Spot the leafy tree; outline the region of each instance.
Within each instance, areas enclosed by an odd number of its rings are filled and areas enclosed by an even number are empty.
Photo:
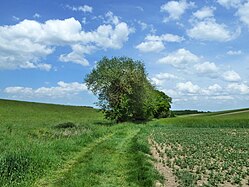
[[[129,58],[125,57],[117,58],[115,57],[111,59],[105,57],[97,63],[96,66],[91,73],[86,76],[85,81],[87,86],[94,94],[98,96],[99,101],[97,103],[105,113],[106,118],[120,122],[134,120],[146,120],[150,118],[154,117],[155,105],[160,104],[151,100],[156,99],[151,96],[153,95],[157,95],[154,88],[147,79],[147,75],[145,71],[144,65],[139,61],[135,61]],[[160,109],[156,109],[157,111]]]
[[[172,99],[163,92],[162,91],[154,90],[154,107],[153,116],[156,118],[163,118],[170,117],[171,115],[170,106],[171,108]]]

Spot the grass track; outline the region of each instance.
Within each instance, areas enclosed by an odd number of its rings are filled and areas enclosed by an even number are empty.
[[[59,170],[54,171],[53,174],[43,178],[39,180],[33,185],[38,186],[52,186],[57,182],[64,179],[64,176],[73,170],[76,165],[78,165],[80,161],[81,163],[82,158],[88,154],[94,149],[95,149],[98,144],[100,144],[113,136],[113,134],[109,134],[102,137],[91,143],[85,147],[83,147],[81,151],[76,154],[75,157],[72,158],[62,165],[63,166],[57,169]]]
[[[83,155],[79,160],[78,164],[69,172],[64,175],[64,178],[55,182],[53,186],[109,186],[107,187],[116,186],[137,186],[132,181],[128,181],[127,175],[129,171],[129,164],[131,157],[128,150],[129,148],[129,144],[133,137],[139,132],[140,128],[122,128],[115,133],[111,136],[95,146],[92,150]]]

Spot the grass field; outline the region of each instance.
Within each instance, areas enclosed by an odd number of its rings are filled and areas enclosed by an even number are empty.
[[[17,101],[0,100],[0,186],[90,186],[192,186],[249,186],[249,109],[204,114],[166,119],[156,120],[143,124],[124,123],[117,125],[103,119],[103,115],[95,109],[87,107],[79,107],[21,102]]]

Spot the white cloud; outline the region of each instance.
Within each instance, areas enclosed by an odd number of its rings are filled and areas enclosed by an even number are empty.
[[[142,52],[146,53],[149,52],[159,52],[163,50],[164,48],[165,50],[165,47],[162,41],[146,41],[144,42],[143,42],[136,46],[135,48]]]
[[[158,86],[162,86],[166,81],[179,79],[178,77],[172,74],[168,73],[160,73],[158,74],[157,74],[153,77],[151,79],[153,84],[157,85]]]
[[[240,83],[231,83],[233,84],[229,84],[227,87],[230,92],[232,92],[236,93],[238,90],[240,93],[241,94],[249,94],[249,86],[243,83],[239,84]]]
[[[236,51],[231,50],[227,51],[227,54],[232,56],[237,55],[243,54],[242,53],[242,51],[240,50]]]
[[[84,58],[83,54],[91,54],[91,52],[96,48],[92,46],[84,46],[77,44],[76,44],[72,46],[72,52],[68,54],[64,54],[60,55],[59,60],[63,62],[72,62],[83,65],[84,66],[88,66],[89,64],[88,60]]]
[[[212,74],[217,72],[218,71],[218,67],[214,64],[216,63],[207,62],[205,62],[203,63],[194,65],[195,70],[199,73],[202,74]]]
[[[197,62],[199,61],[199,57],[195,55],[189,51],[183,48],[182,49],[178,49],[178,50],[158,60],[158,63],[165,64],[169,64],[177,68],[179,68],[183,67],[188,64],[193,62]]]
[[[139,6],[137,6],[136,9],[140,10],[142,13],[144,11],[143,7]]]
[[[218,95],[222,94],[223,88],[218,84],[214,84],[209,86],[208,87],[201,90],[201,94],[207,96],[216,95]]]
[[[145,41],[137,45],[138,46],[134,47],[142,52],[159,52],[166,48],[163,42],[180,42],[184,40],[184,38],[177,35],[169,34],[164,34],[160,36],[154,35],[148,35],[145,37]]]
[[[215,96],[211,97],[212,99],[219,100],[234,100],[234,97],[226,95],[222,95],[218,96]]]
[[[105,16],[106,16],[107,20],[106,23],[112,23],[116,25],[119,23],[119,18],[112,13],[114,12],[108,11]]]
[[[241,22],[242,22],[248,26],[249,28],[249,10],[248,12],[249,8],[249,1],[247,1],[247,2],[240,6],[239,7],[237,12],[236,15],[239,16]]]
[[[55,87],[42,87],[35,89],[27,87],[18,87],[20,86],[12,87],[8,87],[4,89],[4,92],[7,94],[12,95],[17,97],[30,98],[60,98],[73,96],[85,91],[87,91],[87,88],[85,84],[80,83],[76,82],[66,83],[62,81],[59,81]]]
[[[227,81],[234,82],[242,80],[241,79],[241,78],[239,74],[232,70],[231,71],[227,71],[222,74],[223,79]]]
[[[155,77],[152,77],[151,80],[152,84],[153,84],[157,86],[164,86],[162,85],[166,82],[165,81],[164,79],[159,79]]]
[[[83,65],[87,65],[88,63],[84,56],[85,54],[89,54],[93,51],[89,48],[105,49],[109,48],[120,49],[127,40],[129,35],[132,31],[125,22],[120,22],[115,25],[108,24],[100,25],[95,31],[89,32],[85,32],[82,28],[81,23],[73,18],[62,20],[49,20],[44,23],[40,23],[33,20],[25,20],[15,25],[5,26],[0,26],[0,69],[34,68],[47,70],[52,68],[47,65],[43,65],[42,60],[54,52],[57,46],[69,46],[72,48],[72,52],[68,54],[63,54],[60,59],[63,61],[70,61]],[[81,45],[81,51],[78,47],[74,47]]]
[[[189,2],[189,3],[185,0],[181,0],[179,1],[170,1],[166,3],[161,6],[161,12],[165,12],[169,14],[169,16],[165,18],[164,17],[164,22],[167,22],[171,20],[179,20],[183,14],[184,14],[186,10],[194,6],[194,4],[193,2]]]
[[[160,36],[154,35],[147,35],[145,39],[145,40],[152,41],[157,41],[172,42],[180,42],[184,40],[184,38],[177,35],[171,34],[164,34]]]
[[[144,23],[146,22],[139,21],[137,22],[141,27],[141,29],[142,31],[148,28],[148,24]]]
[[[67,8],[73,11],[81,11],[85,13],[87,12],[92,13],[93,9],[91,6],[85,5],[76,7],[74,6],[66,5],[66,9]]]
[[[240,29],[237,29],[236,32],[232,32],[228,30],[227,26],[223,24],[219,24],[213,19],[206,19],[206,20],[198,22],[194,25],[194,27],[188,30],[187,31],[188,36],[192,38],[204,41],[216,41],[223,42],[232,40],[236,38],[240,35]]]
[[[241,2],[241,0],[217,0],[218,3],[223,6],[227,8],[231,8],[231,7],[235,8],[239,6]]]
[[[155,77],[159,79],[165,79],[169,80],[178,79],[178,77],[172,74],[168,73],[158,73],[160,74],[156,74]]]
[[[36,13],[33,15],[33,18],[40,18],[42,16],[40,14]]]
[[[12,15],[12,19],[15,21],[19,21],[21,19],[19,17],[13,16]]]
[[[199,10],[194,13],[193,12],[193,16],[201,20],[206,19],[204,18],[212,17],[214,16],[213,11],[216,9],[213,7],[203,7],[203,8]]]
[[[188,81],[189,82],[182,83],[178,83],[176,86],[177,90],[179,90],[181,92],[192,94],[196,94],[200,91],[200,87],[198,85],[194,85],[192,82]]]
[[[213,93],[222,91],[222,87],[218,84],[215,84],[210,86],[209,85],[208,90],[209,90],[213,92]]]

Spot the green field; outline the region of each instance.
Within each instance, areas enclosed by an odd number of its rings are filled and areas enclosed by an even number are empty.
[[[16,101],[0,100],[0,186],[90,186],[163,186],[249,186],[249,109],[222,112],[199,114],[195,116],[187,116],[168,119],[154,120],[145,124],[123,123],[118,125],[103,119],[103,114],[94,108],[20,102]]]

